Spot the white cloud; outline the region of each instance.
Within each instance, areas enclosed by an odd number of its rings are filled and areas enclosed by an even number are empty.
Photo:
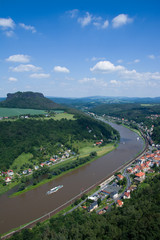
[[[19,26],[26,30],[33,32],[31,33],[36,33],[36,31],[35,27],[30,25],[26,25],[23,23],[19,23]]]
[[[116,80],[111,80],[110,83],[116,85],[118,85],[119,82]]]
[[[80,23],[82,27],[84,27],[90,24],[92,20],[92,15],[88,12],[86,12],[86,15],[84,17],[78,18],[78,22]]]
[[[109,61],[100,61],[94,66],[92,67],[94,68],[90,68],[90,71],[93,71],[91,72],[96,71],[109,72],[113,72],[123,70],[124,68],[124,67],[120,65],[116,66]]]
[[[12,82],[14,82],[18,81],[17,78],[13,77],[9,77],[9,79],[8,80]]]
[[[78,81],[81,83],[92,82],[96,82],[97,81],[95,77],[91,78],[84,77],[84,78]]]
[[[91,61],[94,61],[105,60],[105,57],[93,57],[92,56]]]
[[[0,18],[0,27],[2,27],[4,29],[11,28],[12,30],[15,26],[15,25],[14,21],[10,18]]]
[[[133,80],[145,81],[154,80],[160,80],[160,72],[153,72],[155,73],[150,72],[146,72],[140,73],[135,70],[136,69],[130,70],[125,69],[125,70],[120,73],[121,77],[126,79]]]
[[[6,61],[11,62],[27,63],[30,61],[30,56],[21,54],[17,54],[15,55],[9,56],[6,60]]]
[[[14,36],[14,32],[12,30],[10,31],[5,31],[4,34],[8,37],[13,37]]]
[[[69,69],[65,68],[67,67],[55,66],[54,68],[54,72],[68,73],[70,72]]]
[[[19,65],[18,66],[13,68],[14,67],[9,68],[14,72],[25,72],[34,71],[38,71],[42,69],[39,67],[37,67],[31,64],[25,64],[27,65],[21,64]]]
[[[126,14],[119,14],[119,15],[114,18],[113,19],[112,21],[112,25],[115,29],[116,28],[120,27],[128,23],[134,22],[133,21],[133,19],[128,17],[128,15]]]
[[[33,78],[39,79],[48,78],[50,77],[50,74],[41,73],[37,74],[39,73],[33,73],[35,74],[31,74],[30,77]]]
[[[109,26],[109,21],[107,20],[103,23],[102,28],[105,29]]]
[[[155,59],[155,55],[151,54],[152,55],[148,55],[148,58],[153,59],[151,60]]]
[[[131,70],[126,69],[125,67],[120,65],[116,66],[112,63],[109,61],[100,61],[92,68],[90,68],[90,71],[94,72],[109,73],[117,73],[120,77],[122,79],[128,79],[129,81],[136,80],[134,81],[139,81],[143,82],[144,81],[149,81],[153,80],[158,81],[160,80],[160,72],[143,72],[141,73],[136,71],[135,69]],[[110,83],[115,83],[114,79],[113,81],[111,80],[112,82]]]
[[[74,9],[66,12],[69,13],[69,14],[71,18],[75,18],[77,15],[79,11],[78,9]]]

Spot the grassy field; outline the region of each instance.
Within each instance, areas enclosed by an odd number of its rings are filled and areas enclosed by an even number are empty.
[[[60,119],[64,118],[68,120],[75,120],[74,115],[73,114],[63,113],[58,113],[60,114],[56,114],[55,117],[52,118],[55,120],[62,120]]]
[[[28,160],[30,159],[34,156],[30,153],[23,153],[17,158],[16,158],[10,168],[12,169],[16,169],[16,171],[17,173],[20,169],[22,165],[28,163],[28,164],[32,163]]]
[[[37,115],[41,114],[43,115],[47,113],[45,110],[26,109],[14,108],[0,108],[0,117],[10,117],[24,115],[30,114],[31,115]],[[64,118],[68,120],[75,120],[74,116],[73,114],[65,113],[64,111],[60,111],[56,110],[58,111],[52,111],[56,113],[57,114],[53,117],[43,118],[46,120],[53,118],[55,120],[60,120]],[[33,118],[38,120],[42,118],[38,117],[37,118]]]
[[[23,115],[29,114],[32,115],[44,114],[46,113],[45,110],[39,110],[31,109],[27,109],[11,108],[0,108],[0,117],[9,117]]]
[[[80,148],[79,149],[79,152],[81,157],[84,156],[82,157],[89,155],[91,152],[96,151],[98,156],[100,156],[106,153],[107,152],[112,151],[114,148],[113,144],[108,144],[105,146],[100,147],[98,146],[94,146],[94,142],[90,141],[91,142],[87,141],[82,141],[84,142],[77,142],[73,144],[75,148],[76,147]]]

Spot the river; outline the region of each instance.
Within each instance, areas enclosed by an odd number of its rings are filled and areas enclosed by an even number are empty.
[[[106,155],[78,169],[66,174],[59,178],[41,186],[36,189],[32,190],[14,198],[8,198],[8,192],[0,197],[0,234],[4,233],[14,228],[31,221],[59,207],[69,200],[73,198],[84,190],[95,184],[111,174],[114,171],[124,164],[128,161],[134,158],[143,148],[143,141],[141,138],[137,142],[137,134],[122,126],[114,124],[110,124],[120,132],[121,139],[118,148]],[[50,195],[46,195],[46,192],[57,185],[61,185],[65,186],[58,191]]]

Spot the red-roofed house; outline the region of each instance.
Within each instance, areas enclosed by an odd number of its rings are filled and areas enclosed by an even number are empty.
[[[108,210],[108,206],[107,206],[103,209],[107,211]]]
[[[28,171],[30,173],[32,173],[32,169],[29,168]]]
[[[143,172],[139,172],[135,174],[135,178],[134,179],[138,182],[142,182],[145,178],[145,173]]]
[[[130,192],[125,192],[123,198],[126,199],[130,199]]]
[[[53,158],[50,159],[51,162],[55,162],[57,160]]]
[[[122,207],[124,203],[122,202],[124,201],[118,200],[117,201],[117,205],[118,207]]]
[[[10,178],[12,177],[5,177],[5,181],[6,183],[10,183],[12,179]]]
[[[128,168],[127,169],[128,174],[129,173],[133,173],[133,169],[130,167]]]
[[[136,173],[135,176],[141,178],[145,179],[145,173],[143,172],[138,172],[140,173]]]
[[[118,180],[123,180],[124,176],[123,176],[120,174],[118,174],[117,177]]]
[[[98,215],[101,215],[105,213],[102,209],[101,211],[98,212]]]
[[[7,176],[13,176],[14,174],[13,170],[8,170],[7,174],[9,175]]]
[[[151,161],[147,161],[146,164],[146,165],[151,166]]]
[[[140,170],[140,166],[138,165],[136,165],[133,169],[134,174],[135,173],[139,171]]]

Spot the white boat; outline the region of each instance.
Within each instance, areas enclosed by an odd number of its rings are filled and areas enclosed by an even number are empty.
[[[60,186],[57,186],[53,188],[48,191],[47,192],[46,194],[48,195],[58,191],[59,189],[63,187],[63,185],[58,185]]]

